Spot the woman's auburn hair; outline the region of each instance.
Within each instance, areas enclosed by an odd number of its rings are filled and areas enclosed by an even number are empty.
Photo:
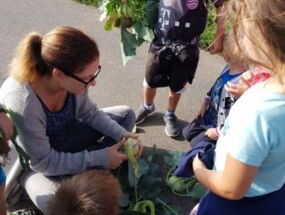
[[[285,36],[285,0],[230,0],[228,3],[228,12],[233,29],[234,35],[239,48],[239,50],[246,60],[254,65],[262,66],[270,70],[274,74],[278,75],[281,81],[285,81],[284,67],[285,63],[285,44],[284,40]]]
[[[32,83],[36,81],[41,77],[45,75],[51,75],[52,68],[56,68],[67,74],[80,72],[88,64],[95,60],[99,57],[99,51],[96,42],[81,31],[75,28],[62,26],[64,27],[58,27],[52,30],[48,33],[42,36],[38,33],[34,32],[29,33],[20,43],[18,47],[14,58],[11,64],[11,72],[13,77],[20,82],[26,81]]]

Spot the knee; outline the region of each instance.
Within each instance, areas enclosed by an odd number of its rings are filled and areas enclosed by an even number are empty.
[[[188,86],[186,82],[184,83],[182,84],[184,85],[179,84],[181,85],[176,85],[170,84],[170,93],[172,96],[179,95],[180,95],[186,91]]]
[[[120,108],[124,109],[123,110],[123,116],[125,123],[127,120],[128,124],[127,126],[126,124],[127,128],[126,129],[130,131],[131,131],[135,124],[136,117],[135,114],[134,109],[133,111],[130,107],[126,106],[121,106]]]
[[[156,81],[155,81],[151,79],[146,77],[143,82],[143,87],[146,88],[156,88],[158,86]]]
[[[126,106],[126,114],[129,119],[133,122],[135,122],[136,117],[135,114],[134,109],[133,111],[130,107]]]
[[[185,126],[182,130],[182,134],[185,140],[187,140],[189,143],[192,139],[192,134],[191,136],[189,130],[188,126]]]

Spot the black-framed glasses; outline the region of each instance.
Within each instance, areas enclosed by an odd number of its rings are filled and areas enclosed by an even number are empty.
[[[65,74],[68,76],[84,84],[85,86],[85,88],[92,82],[97,78],[101,70],[101,66],[100,64],[97,70],[91,78],[87,81],[84,80],[74,74]]]

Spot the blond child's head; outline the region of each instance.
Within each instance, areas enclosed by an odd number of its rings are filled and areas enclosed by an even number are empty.
[[[274,74],[284,83],[285,79],[285,44],[284,40],[285,36],[285,0],[230,0],[229,5],[229,14],[233,27],[233,32],[239,47],[239,51],[245,56],[248,61],[254,65],[259,65],[269,69]]]
[[[225,36],[223,42],[223,55],[225,60],[229,63],[245,64],[245,59],[239,50],[239,48],[234,37],[232,30],[231,30],[227,32],[226,31]]]
[[[49,215],[114,215],[118,215],[118,204],[120,193],[121,195],[120,186],[118,181],[111,173],[101,170],[90,170],[74,176],[71,178],[64,181],[60,186],[50,203],[49,211]]]

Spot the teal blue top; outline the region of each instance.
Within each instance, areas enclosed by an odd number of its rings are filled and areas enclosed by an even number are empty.
[[[237,160],[245,164],[259,168],[257,174],[246,195],[248,197],[263,195],[280,189],[285,182],[285,98],[284,94],[271,92],[264,88],[264,83],[255,85],[245,93],[235,104],[231,109],[220,137],[217,143],[214,169],[219,170],[223,170],[227,153]]]

